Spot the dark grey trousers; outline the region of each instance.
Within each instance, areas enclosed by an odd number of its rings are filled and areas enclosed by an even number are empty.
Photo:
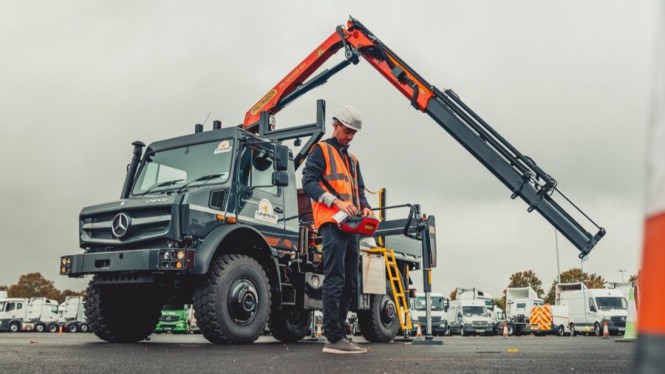
[[[345,337],[345,325],[346,317],[357,288],[359,269],[359,250],[358,235],[342,232],[332,223],[322,224],[319,230],[323,240],[323,253],[325,272],[323,287],[323,318],[324,334],[329,341],[333,343]]]

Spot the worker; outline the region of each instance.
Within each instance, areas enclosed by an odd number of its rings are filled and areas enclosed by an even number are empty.
[[[323,259],[325,271],[323,286],[323,326],[326,339],[323,352],[336,354],[367,353],[367,349],[354,343],[346,337],[344,327],[347,314],[358,283],[359,259],[359,250],[358,235],[342,231],[337,227],[342,215],[355,216],[353,215],[372,216],[373,213],[364,194],[364,185],[358,161],[352,154],[348,153],[348,148],[355,135],[361,128],[362,123],[359,111],[351,105],[344,105],[333,113],[333,132],[331,138],[318,143],[308,157],[303,173],[302,183],[304,191],[312,200],[314,224],[323,240]]]

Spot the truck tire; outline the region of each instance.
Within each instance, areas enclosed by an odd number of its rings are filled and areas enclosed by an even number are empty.
[[[9,326],[9,332],[19,332],[20,330],[20,323],[18,322],[11,322]]]
[[[600,337],[603,335],[603,331],[599,323],[596,322],[594,325],[594,330],[595,336]]]
[[[58,332],[59,327],[58,324],[52,323],[50,325],[49,323],[48,330],[49,332],[54,333]]]
[[[468,334],[465,330],[463,324],[460,328],[460,335],[463,336],[467,336]]]
[[[41,333],[46,331],[46,326],[42,323],[37,323],[35,326],[35,332],[37,332]]]
[[[572,322],[570,325],[570,333],[571,337],[573,337],[577,336],[577,332],[575,328],[575,326]]]
[[[85,323],[81,323],[79,327],[80,331],[81,332],[85,333],[89,331],[89,326]]]
[[[135,285],[128,286],[122,285],[104,286],[94,285],[94,277],[86,291],[87,295],[85,302],[85,314],[90,328],[95,335],[108,342],[121,343],[133,343],[143,340],[151,334],[158,322],[161,312],[162,304],[155,297],[156,291],[152,288]],[[131,312],[129,315],[127,307],[131,305]]]
[[[217,256],[212,262],[207,275],[197,288],[194,294],[194,306],[197,323],[205,338],[214,344],[249,344],[255,341],[264,330],[269,318],[271,307],[271,298],[268,280],[266,273],[256,260],[248,256],[236,254]]]
[[[72,323],[68,325],[67,331],[71,333],[75,333],[79,331],[79,329],[77,323]]]
[[[308,311],[298,308],[284,307],[282,311],[272,311],[269,323],[269,328],[274,338],[285,343],[294,343],[302,339],[307,335],[310,323],[310,314]]]
[[[393,340],[401,328],[399,317],[397,314],[397,308],[392,296],[392,290],[388,288],[385,295],[370,295],[370,306],[369,310],[359,310],[357,313],[358,321],[362,336],[368,341],[374,343],[385,342],[389,342]]]
[[[559,325],[557,328],[556,332],[557,336],[565,336],[565,329],[563,325]]]

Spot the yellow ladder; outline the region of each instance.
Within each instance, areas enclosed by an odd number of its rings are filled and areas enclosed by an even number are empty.
[[[394,251],[395,250],[382,248],[373,248],[368,251],[371,253],[383,255],[393,295],[394,301],[396,305],[401,327],[404,330],[411,330],[412,326],[412,322],[405,295],[402,281],[395,258]]]

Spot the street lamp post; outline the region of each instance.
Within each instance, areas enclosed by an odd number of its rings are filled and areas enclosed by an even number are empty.
[[[624,269],[620,269],[618,270],[621,274],[622,284],[624,281],[624,272],[628,271]]]

